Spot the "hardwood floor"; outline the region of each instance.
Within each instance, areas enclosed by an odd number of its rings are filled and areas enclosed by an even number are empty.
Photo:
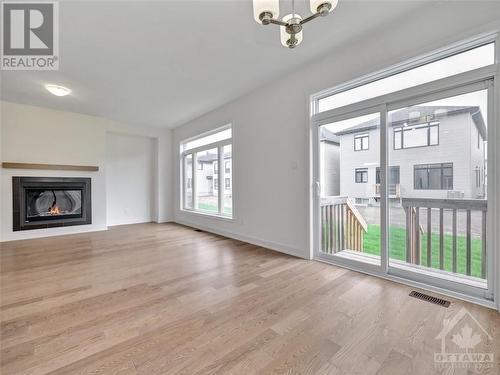
[[[491,336],[492,340],[485,339],[470,352],[494,353],[494,366],[483,373],[498,374],[500,353],[500,315],[495,311],[454,300],[448,309],[409,297],[409,287],[317,262],[302,260],[248,244],[173,224],[141,224],[113,228],[109,231],[4,243],[1,250],[1,368],[2,374],[296,374],[467,374],[466,369],[434,368],[434,353],[441,350],[441,341],[436,339],[445,318],[451,318],[465,306]]]

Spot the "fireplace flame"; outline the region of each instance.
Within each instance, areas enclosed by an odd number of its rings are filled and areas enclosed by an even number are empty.
[[[52,215],[58,215],[60,214],[60,210],[59,210],[58,206],[54,206],[50,208],[49,213]]]

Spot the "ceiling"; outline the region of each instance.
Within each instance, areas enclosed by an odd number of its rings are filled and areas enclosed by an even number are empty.
[[[222,105],[335,49],[386,25],[390,21],[403,16],[426,2],[340,1],[337,9],[330,16],[313,21],[305,27],[303,43],[296,50],[288,50],[280,45],[278,28],[274,26],[259,26],[253,19],[252,0],[214,1],[185,1],[60,1],[60,69],[56,71],[1,71],[1,99],[10,101],[99,116],[137,126],[146,125],[173,128]],[[43,87],[46,82],[68,86],[74,92],[68,97],[53,97]],[[297,13],[306,14],[306,1],[296,0]],[[281,15],[288,13],[291,8],[291,1],[281,1]]]

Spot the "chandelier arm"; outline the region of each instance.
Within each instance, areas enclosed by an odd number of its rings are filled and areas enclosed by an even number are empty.
[[[300,21],[300,23],[301,25],[313,20],[321,16],[322,16],[322,14],[318,12],[307,17]]]
[[[269,22],[270,23],[277,25],[286,27],[288,24],[288,23],[275,19],[270,19]]]

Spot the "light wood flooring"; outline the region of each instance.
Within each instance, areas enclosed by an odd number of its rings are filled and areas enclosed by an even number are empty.
[[[494,367],[482,373],[499,374],[500,342],[500,315],[492,310],[454,300],[448,309],[408,297],[411,288],[391,282],[318,262],[302,260],[249,244],[174,224],[139,224],[112,228],[108,231],[12,242],[1,244],[1,374],[245,374],[390,374],[471,374],[472,370],[448,368],[435,369],[433,354],[441,349],[441,342],[436,339],[445,318],[451,318],[465,306],[492,336],[492,340],[484,340],[470,351],[494,352]]]

